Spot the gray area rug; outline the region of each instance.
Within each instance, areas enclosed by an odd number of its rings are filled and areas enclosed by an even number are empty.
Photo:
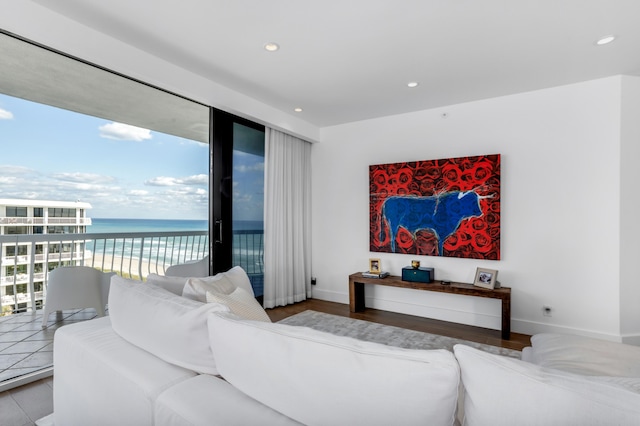
[[[520,359],[522,352],[514,350],[438,335],[365,321],[308,310],[279,321],[279,323],[297,326],[303,326],[337,335],[350,337],[365,341],[373,342],[410,349],[446,349],[452,352],[454,344],[463,344],[494,354]]]

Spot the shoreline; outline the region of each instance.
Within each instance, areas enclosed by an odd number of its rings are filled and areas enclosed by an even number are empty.
[[[164,267],[160,264],[151,263],[145,260],[141,261],[134,258],[108,255],[94,254],[93,257],[86,258],[84,262],[85,266],[89,266],[111,272],[120,272],[123,276],[127,275],[132,278],[145,279],[149,274],[154,273],[160,275],[164,275],[165,268],[169,266]]]

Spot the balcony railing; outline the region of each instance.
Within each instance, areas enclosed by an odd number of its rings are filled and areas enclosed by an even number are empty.
[[[29,235],[0,235],[0,286],[2,311],[22,312],[40,308],[46,296],[47,271],[60,266],[76,265],[89,266],[105,271],[113,271],[124,277],[144,279],[151,273],[162,275],[169,266],[201,259],[209,254],[209,240],[207,231],[183,231],[179,232],[99,233]],[[263,230],[243,230],[234,232],[233,253],[234,265],[240,265],[247,271],[257,295],[262,295],[263,265]]]
[[[46,219],[42,217],[0,217],[0,225],[58,225],[62,224],[75,225],[88,226],[92,224],[92,218],[58,217],[50,217]]]

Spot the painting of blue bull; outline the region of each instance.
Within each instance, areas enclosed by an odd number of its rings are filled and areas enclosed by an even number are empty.
[[[382,206],[382,222],[381,232],[384,233],[384,223],[388,224],[391,243],[391,252],[396,252],[396,237],[400,227],[404,228],[412,234],[415,241],[417,231],[428,231],[434,234],[438,243],[438,255],[443,257],[443,246],[446,239],[458,229],[462,221],[469,218],[482,216],[479,201],[481,197],[473,191],[460,192],[455,191],[433,196],[392,196],[386,199]],[[384,240],[384,235],[379,239]]]

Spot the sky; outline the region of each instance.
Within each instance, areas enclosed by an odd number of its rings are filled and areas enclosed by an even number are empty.
[[[0,198],[33,199],[88,202],[93,206],[88,212],[88,217],[99,218],[190,219],[208,220],[208,194],[209,146],[199,142],[81,114],[0,94]],[[234,203],[234,218],[238,220],[262,220],[263,185],[264,158],[237,152],[234,157]]]

